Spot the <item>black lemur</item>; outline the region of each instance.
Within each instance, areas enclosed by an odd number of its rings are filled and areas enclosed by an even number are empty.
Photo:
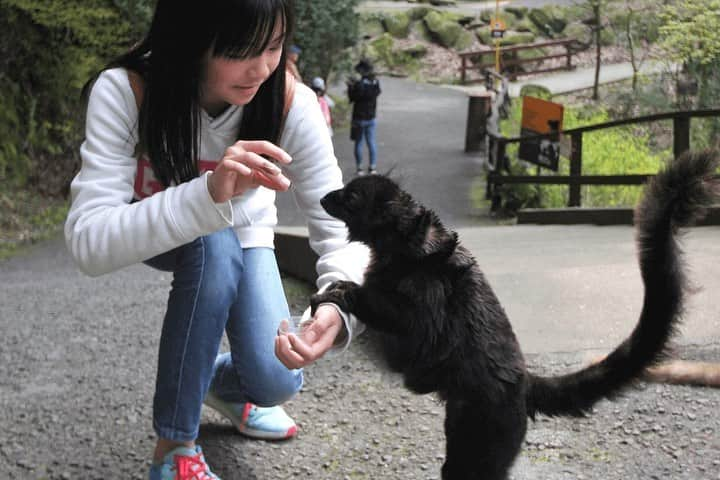
[[[473,256],[460,244],[456,233],[444,227],[434,212],[417,203],[393,181],[381,175],[358,177],[341,189],[328,194],[320,201],[327,212],[347,224],[350,239],[368,244],[373,255],[362,285],[339,281],[311,299],[313,310],[321,302],[333,302],[382,334],[392,347],[386,350],[392,366],[403,374],[407,388],[418,393],[438,392],[446,404],[446,458],[441,472],[444,480],[476,479],[504,480],[523,442],[529,418],[538,414],[579,416],[587,413],[598,400],[612,397],[641,376],[644,369],[661,359],[682,313],[686,274],[676,236],[678,228],[692,223],[714,199],[718,191],[716,155],[712,152],[688,153],[673,161],[650,181],[635,213],[639,262],[645,293],[640,319],[630,336],[602,361],[574,373],[555,377],[540,377],[528,372],[518,343],[504,311]]]

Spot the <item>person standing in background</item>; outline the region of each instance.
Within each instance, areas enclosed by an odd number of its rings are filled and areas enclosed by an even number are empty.
[[[301,82],[303,81],[297,64],[301,50],[298,46],[293,44],[288,48],[287,63],[286,67],[288,71],[290,71],[297,81]]]
[[[321,77],[314,77],[310,85],[312,90],[316,93],[320,107],[326,122],[330,136],[333,136],[332,121],[331,110],[334,105],[334,103],[331,98],[327,95],[325,83]]]
[[[362,59],[354,68],[361,78],[348,83],[348,98],[353,105],[351,131],[351,138],[355,143],[354,153],[356,162],[357,175],[364,175],[362,167],[363,162],[362,158],[363,140],[367,144],[369,157],[368,173],[373,174],[377,173],[377,151],[375,135],[376,129],[376,100],[381,92],[380,84],[375,76],[372,64],[367,59]]]

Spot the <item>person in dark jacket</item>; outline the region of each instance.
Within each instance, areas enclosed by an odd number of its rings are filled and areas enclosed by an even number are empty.
[[[368,172],[374,175],[377,171],[377,150],[375,138],[376,124],[376,100],[381,91],[379,82],[374,73],[372,64],[367,60],[363,59],[354,67],[361,78],[348,83],[348,96],[351,103],[353,103],[351,132],[351,138],[355,143],[354,151],[358,175],[363,175],[362,162],[363,139],[367,145],[369,157],[369,165]]]

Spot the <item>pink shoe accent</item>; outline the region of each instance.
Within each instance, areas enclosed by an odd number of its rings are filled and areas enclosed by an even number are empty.
[[[294,425],[287,431],[285,439],[286,438],[290,438],[294,437],[297,433],[298,429],[296,425]]]
[[[212,477],[206,474],[207,466],[202,458],[202,454],[200,453],[194,456],[186,456],[176,455],[174,458],[177,470],[176,480],[212,480]]]
[[[247,423],[249,416],[251,411],[254,406],[252,403],[246,401],[241,418],[241,424],[238,428],[242,431]]]

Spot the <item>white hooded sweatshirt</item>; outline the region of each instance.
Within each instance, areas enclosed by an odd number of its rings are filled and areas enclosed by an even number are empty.
[[[72,205],[65,226],[65,235],[68,248],[80,269],[89,275],[98,276],[143,261],[226,227],[233,227],[243,247],[274,247],[273,230],[277,223],[274,191],[263,187],[252,189],[226,203],[214,204],[207,187],[207,173],[185,183],[164,189],[154,178],[147,159],[137,159],[135,153],[138,137],[138,109],[126,70],[118,68],[103,72],[92,87],[88,104],[85,139],[80,150],[82,162],[81,169],[71,184]],[[290,179],[297,204],[307,218],[310,246],[320,256],[316,265],[318,289],[323,289],[334,280],[348,280],[361,283],[369,256],[367,248],[357,243],[348,243],[345,225],[326,213],[318,201],[327,193],[342,187],[342,177],[328,132],[314,92],[298,82],[278,145],[292,157],[290,165],[282,165],[283,172]],[[227,148],[236,141],[236,133],[242,114],[242,107],[232,106],[216,118],[202,114],[200,164],[201,171],[212,170]],[[349,333],[345,347],[360,328],[355,318],[340,311]]]

